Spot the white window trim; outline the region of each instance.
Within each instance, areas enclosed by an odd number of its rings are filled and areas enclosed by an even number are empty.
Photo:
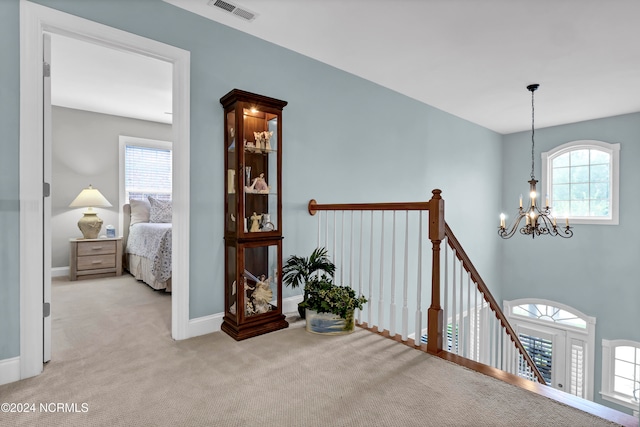
[[[161,149],[165,149],[172,150],[172,142],[168,141],[151,139],[122,135],[119,135],[119,206],[122,207],[126,202],[125,179],[125,146],[129,145]],[[122,213],[119,214],[119,230],[123,230],[123,220]]]
[[[610,340],[602,339],[602,374],[601,389],[600,393],[603,399],[620,405],[638,412],[640,403],[634,401],[626,396],[614,392],[614,348],[620,346],[628,346],[640,348],[640,342],[625,340]]]
[[[610,193],[611,197],[610,212],[610,217],[606,218],[588,217],[569,217],[570,223],[575,224],[619,225],[619,163],[620,143],[613,144],[596,140],[579,140],[563,144],[547,152],[541,153],[542,161],[542,169],[541,173],[542,187],[549,196],[550,203],[553,204],[552,198],[551,183],[549,179],[550,159],[558,156],[567,152],[579,149],[592,149],[596,148],[609,153],[611,157],[610,184]]]
[[[585,343],[585,369],[584,373],[585,377],[585,395],[587,399],[593,401],[594,391],[595,332],[596,318],[585,314],[574,308],[558,302],[544,299],[532,298],[525,298],[511,301],[503,300],[503,310],[506,315],[508,321],[514,326],[520,324],[524,326],[528,326],[532,329],[539,327],[550,328],[563,331],[568,343],[571,338],[575,338],[579,339]],[[586,322],[586,328],[581,328],[570,325],[552,321],[542,320],[520,315],[513,313],[513,307],[525,304],[541,304],[556,307],[575,315]],[[569,356],[568,349],[565,349],[565,357]]]

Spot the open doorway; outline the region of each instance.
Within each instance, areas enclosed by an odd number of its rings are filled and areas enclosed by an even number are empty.
[[[152,40],[25,1],[20,3],[21,35],[20,51],[21,59],[20,97],[21,101],[20,128],[20,238],[21,244],[20,275],[21,308],[20,313],[20,378],[25,378],[42,373],[45,336],[43,317],[47,315],[47,309],[43,310],[45,287],[51,285],[44,280],[44,249],[50,236],[45,232],[43,223],[44,199],[43,191],[45,154],[44,145],[45,128],[43,120],[44,103],[43,98],[43,56],[43,34],[47,32],[55,34],[71,35],[75,38],[114,48],[126,52],[132,52],[169,62],[172,67],[173,115],[172,140],[176,146],[173,155],[174,171],[189,170],[189,52]],[[171,305],[171,335],[175,340],[189,337],[189,174],[175,173],[173,180],[173,249],[172,272],[174,281]]]
[[[171,331],[170,293],[164,293],[167,303],[148,293],[132,294],[123,284],[135,282],[118,280],[120,275],[133,271],[126,248],[129,229],[123,230],[123,224],[129,224],[130,211],[122,209],[131,196],[148,204],[147,195],[171,201],[172,103],[172,65],[168,62],[58,34],[47,34],[51,41],[50,75],[51,89],[51,162],[45,162],[45,177],[49,164],[51,168],[50,222],[45,221],[45,235],[49,224],[52,276],[51,323],[52,358],[60,358],[65,348],[72,349],[85,330],[78,323],[110,325],[101,335],[112,329],[108,316],[117,313],[117,317],[134,317],[130,311],[144,307],[144,295],[160,304],[164,313],[161,323]],[[156,241],[146,241],[137,253],[152,259],[157,252],[164,257],[164,264],[155,273],[153,263],[146,262],[145,277],[140,274],[140,263],[136,264],[136,277],[156,289],[163,275],[162,283],[171,282],[171,247],[150,246]],[[104,197],[103,203],[111,206],[94,206],[90,208],[103,223],[93,239],[84,237],[77,224],[89,207],[70,207],[70,202],[89,186]],[[170,213],[167,224],[157,225],[166,236],[165,242],[171,242]],[[156,141],[157,147],[145,145],[137,141]],[[113,293],[128,294],[129,298],[113,297]],[[126,140],[123,147],[124,134],[137,136]],[[127,310],[117,309],[114,305],[127,306]],[[85,317],[78,317],[86,310]]]

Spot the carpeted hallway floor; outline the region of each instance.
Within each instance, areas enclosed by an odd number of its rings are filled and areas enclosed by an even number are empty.
[[[609,426],[614,424],[494,379],[460,367],[361,329],[348,336],[328,337],[307,333],[298,317],[292,315],[288,329],[238,342],[221,332],[176,342],[170,338],[170,296],[152,290],[129,276],[119,278],[72,282],[56,279],[53,288],[53,358],[40,376],[0,387],[0,402],[36,404],[36,411],[27,413],[0,413],[0,426],[11,426],[393,426]],[[78,411],[48,413],[40,409],[40,403],[64,403]]]

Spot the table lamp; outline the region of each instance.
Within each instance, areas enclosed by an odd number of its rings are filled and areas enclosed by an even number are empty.
[[[84,216],[78,221],[78,226],[83,235],[84,239],[96,239],[101,229],[103,222],[97,215],[97,212],[93,211],[93,207],[110,207],[112,206],[104,196],[90,185],[88,188],[84,188],[76,198],[71,203],[69,207],[74,208],[85,207],[89,208],[84,212]]]

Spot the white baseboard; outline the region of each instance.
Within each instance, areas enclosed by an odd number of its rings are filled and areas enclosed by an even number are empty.
[[[6,384],[20,380],[20,357],[16,357],[8,359],[0,360],[0,385]]]
[[[215,314],[201,317],[189,320],[187,335],[190,338],[220,331],[223,321],[224,313],[217,313]],[[282,300],[282,312],[285,313],[297,312],[298,303],[302,301],[303,297],[301,295],[287,298]]]
[[[52,268],[51,271],[51,277],[57,277],[68,276],[69,274],[69,268],[68,266],[66,267],[60,267]]]
[[[195,319],[190,319],[188,324],[187,331],[187,337],[190,338],[211,333],[220,331],[221,326],[223,321],[224,313],[218,313],[211,315],[207,316],[203,316]]]
[[[298,304],[303,301],[303,296],[301,295],[297,295],[299,296],[295,296],[283,299],[282,304],[282,312],[285,313],[298,312]]]

